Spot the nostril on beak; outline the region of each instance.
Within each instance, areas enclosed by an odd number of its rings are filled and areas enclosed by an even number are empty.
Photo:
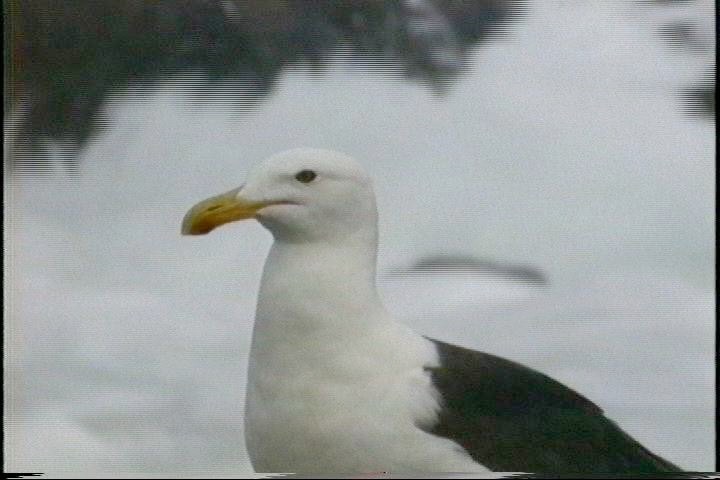
[[[234,189],[229,192],[232,196],[236,198],[245,187],[247,183],[243,183],[238,187]]]

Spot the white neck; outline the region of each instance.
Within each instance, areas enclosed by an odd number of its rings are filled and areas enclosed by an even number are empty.
[[[276,240],[267,259],[261,285],[249,362],[245,425],[246,444],[256,470],[264,472],[291,471],[301,472],[446,471],[472,471],[483,470],[460,447],[449,440],[426,433],[416,425],[431,425],[437,420],[438,398],[425,367],[439,364],[434,345],[393,319],[383,308],[375,288],[376,247],[374,231],[367,232],[335,242],[292,242]]]
[[[263,274],[258,301],[253,338],[253,355],[261,355],[271,344],[275,350],[285,345],[296,359],[301,352],[296,351],[299,344],[313,343],[317,346],[326,340],[332,345],[338,344],[330,339],[350,339],[369,331],[387,316],[375,288],[377,236],[373,231],[331,243],[319,242],[295,243],[276,240],[270,250]],[[344,312],[341,318],[335,312]]]

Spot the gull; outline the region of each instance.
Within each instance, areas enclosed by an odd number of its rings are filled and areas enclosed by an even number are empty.
[[[245,412],[245,440],[253,468],[259,472],[342,473],[494,472],[499,471],[554,473],[652,473],[680,471],[678,467],[649,451],[604,415],[601,408],[577,392],[542,373],[507,359],[422,336],[395,318],[381,302],[376,285],[378,238],[378,212],[371,178],[357,161],[341,153],[323,149],[299,148],[276,154],[253,169],[242,186],[200,202],[189,210],[182,223],[183,235],[204,235],[229,222],[254,218],[275,237],[265,264],[260,285],[249,360]]]

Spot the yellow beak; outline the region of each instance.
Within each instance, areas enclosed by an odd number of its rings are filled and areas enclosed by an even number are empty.
[[[183,235],[203,235],[224,224],[239,220],[254,218],[257,211],[269,204],[265,203],[249,202],[237,197],[240,187],[220,195],[209,198],[199,202],[188,211],[183,219],[181,231]]]

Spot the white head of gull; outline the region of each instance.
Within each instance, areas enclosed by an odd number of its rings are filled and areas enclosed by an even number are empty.
[[[584,397],[544,375],[510,361],[421,336],[395,320],[382,305],[375,285],[378,238],[377,210],[371,179],[356,161],[341,153],[303,147],[274,155],[251,172],[244,186],[200,202],[186,214],[182,228],[183,234],[200,235],[231,221],[255,218],[275,237],[261,279],[249,364],[245,419],[246,443],[254,469],[259,472],[340,473],[538,471],[553,472],[665,471],[676,467],[647,451],[603,416],[601,410]]]

